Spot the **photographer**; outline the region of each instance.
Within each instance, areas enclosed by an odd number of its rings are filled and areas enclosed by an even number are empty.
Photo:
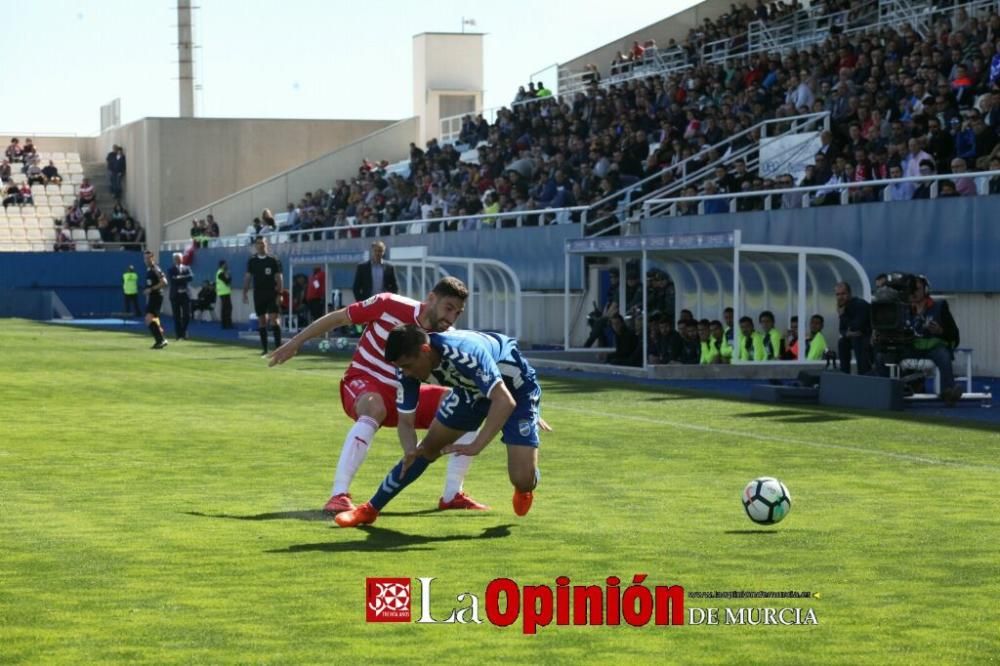
[[[908,286],[909,305],[904,323],[905,330],[912,335],[912,340],[895,355],[900,360],[911,358],[931,360],[939,370],[941,378],[940,397],[950,406],[962,397],[962,388],[954,384],[954,374],[952,365],[954,349],[958,346],[960,338],[958,328],[951,314],[947,301],[932,299],[929,294],[929,284],[925,276],[916,276]],[[888,376],[886,365],[888,354],[880,351],[877,360],[879,375]],[[875,340],[877,347],[881,343],[877,334]]]
[[[863,299],[853,296],[850,285],[844,281],[835,285],[835,295],[839,320],[840,338],[838,342],[838,352],[841,372],[850,375],[852,353],[857,363],[857,371],[859,375],[868,375],[871,370],[870,342],[872,333],[870,304]]]

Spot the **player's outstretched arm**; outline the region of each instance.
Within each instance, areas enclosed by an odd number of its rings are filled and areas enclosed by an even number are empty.
[[[351,324],[346,307],[326,314],[312,323],[289,340],[271,354],[269,362],[269,366],[280,364],[290,359],[297,354],[302,345],[307,341],[315,337],[321,336],[337,328]]]
[[[444,449],[443,453],[455,453],[461,455],[477,455],[486,447],[501,430],[516,407],[516,402],[502,381],[498,381],[489,392],[490,406],[487,415],[473,442],[465,446],[452,444]]]
[[[404,478],[407,470],[412,465],[418,454],[418,441],[415,422],[416,412],[398,412],[397,432],[401,446],[403,450],[403,465],[400,472],[400,481]]]

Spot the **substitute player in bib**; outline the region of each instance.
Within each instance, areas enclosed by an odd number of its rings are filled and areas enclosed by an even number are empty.
[[[267,252],[267,240],[259,236],[255,241],[255,253],[248,261],[243,287],[243,303],[248,304],[248,292],[252,280],[254,296],[254,309],[258,318],[259,334],[263,356],[267,356],[267,331],[269,326],[273,333],[275,350],[281,346],[281,330],[279,320],[279,301],[283,288],[282,266],[279,260]]]
[[[168,344],[164,336],[164,332],[160,320],[160,312],[163,301],[163,291],[169,285],[163,272],[155,262],[153,251],[145,251],[144,256],[146,271],[144,293],[147,299],[146,310],[144,321],[155,339],[152,349],[162,349]]]
[[[388,293],[381,293],[325,315],[308,326],[271,355],[270,366],[283,363],[294,356],[306,340],[323,335],[343,326],[362,324],[366,326],[350,365],[340,383],[341,400],[344,411],[355,423],[345,438],[337,467],[330,498],[324,507],[325,512],[334,513],[355,509],[348,488],[366,457],[375,432],[382,426],[397,427],[396,399],[399,386],[395,368],[385,360],[385,344],[390,332],[395,326],[406,323],[428,331],[445,331],[453,325],[464,310],[469,291],[460,280],[448,276],[438,282],[423,302]],[[455,455],[449,458],[444,491],[439,501],[439,509],[460,509],[487,510],[487,506],[476,501],[463,492],[463,483],[471,462],[471,457]],[[420,429],[429,427],[440,402],[449,389],[439,386],[420,386],[413,426]],[[476,434],[471,431],[458,440],[458,446],[473,441]]]
[[[400,325],[388,334],[385,357],[400,369],[401,388],[397,401],[399,435],[404,448],[404,457],[388,474],[373,498],[351,511],[338,513],[334,519],[342,528],[373,523],[386,505],[443,453],[455,453],[466,456],[476,456],[500,432],[507,447],[508,474],[514,487],[513,508],[518,517],[527,515],[538,480],[538,428],[549,429],[539,415],[541,391],[532,368],[521,356],[515,340],[501,334],[470,331],[451,331],[429,334],[415,325]],[[452,388],[443,400],[429,429],[418,445],[414,428],[419,390],[427,380]],[[461,434],[479,428],[472,444],[456,448],[454,444]]]

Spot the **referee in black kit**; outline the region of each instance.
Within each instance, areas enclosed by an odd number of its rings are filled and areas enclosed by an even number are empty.
[[[145,323],[154,337],[155,342],[151,349],[161,349],[167,346],[160,320],[160,311],[163,301],[163,290],[167,287],[168,283],[163,272],[155,262],[154,252],[146,250],[144,254],[144,259],[146,267],[145,286],[144,293],[147,299]]]
[[[283,287],[282,265],[277,258],[267,253],[267,240],[263,237],[258,237],[255,241],[255,254],[249,259],[243,285],[243,303],[248,303],[248,291],[253,280],[254,310],[258,318],[259,332],[263,356],[267,356],[267,328],[269,324],[273,333],[275,349],[281,346],[281,331],[279,321],[279,302]]]

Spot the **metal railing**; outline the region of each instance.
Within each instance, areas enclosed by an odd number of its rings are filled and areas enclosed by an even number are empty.
[[[592,214],[584,230],[584,235],[609,235],[625,226],[631,211],[641,204],[645,209],[645,202],[664,198],[671,193],[682,189],[709,177],[716,167],[731,164],[743,158],[750,170],[759,162],[760,145],[756,137],[767,138],[767,126],[789,124],[787,129],[772,138],[779,138],[808,131],[812,127],[822,125],[823,129],[829,129],[830,115],[827,111],[786,118],[766,120],[740,132],[711,147],[723,155],[719,159],[704,164],[693,170],[689,170],[690,165],[696,163],[701,153],[669,166],[647,177],[592,204],[591,209],[600,209],[612,201],[620,200],[614,213],[600,217]],[[634,199],[632,194],[643,189],[646,185],[662,177],[663,171],[674,170],[681,178]],[[733,151],[732,146],[747,138],[751,140],[750,145]],[[616,223],[607,224],[612,216],[619,218]],[[588,233],[587,225],[595,232]]]
[[[481,229],[500,229],[559,224],[570,224],[585,223],[590,206],[574,206],[575,207],[537,209],[528,211],[516,211],[410,220],[391,221],[367,224],[351,223],[344,225],[298,230],[288,229],[259,234],[240,233],[233,236],[203,239],[205,247],[235,247],[249,245],[257,236],[262,236],[273,244],[357,238],[370,238],[431,233],[445,233]],[[181,251],[190,246],[194,240],[163,241],[161,251]]]
[[[705,214],[705,202],[718,200],[727,201],[730,213],[738,212],[737,199],[763,199],[764,210],[774,210],[773,197],[787,194],[800,196],[800,205],[793,208],[809,208],[813,202],[812,193],[837,194],[839,205],[850,205],[851,194],[867,188],[884,188],[880,201],[893,201],[891,186],[903,183],[930,183],[929,198],[934,199],[939,197],[939,183],[944,180],[957,181],[966,178],[974,182],[977,192],[976,196],[989,195],[989,180],[1000,175],[1000,171],[980,171],[961,174],[942,174],[927,176],[904,177],[897,179],[882,179],[856,182],[828,183],[821,185],[771,189],[746,192],[677,197],[647,200],[643,207],[643,219],[654,217],[665,212],[667,216],[699,215]],[[678,214],[678,205],[682,203],[698,203],[694,211]],[[906,200],[914,199],[912,192]]]
[[[495,122],[500,112],[504,110],[511,110],[520,106],[530,105],[548,100],[558,99],[554,92],[552,96],[529,98],[505,106],[491,107],[486,109],[449,116],[441,119],[438,140],[441,145],[458,143],[463,125],[463,121],[467,118],[476,119],[480,114],[492,126]]]

